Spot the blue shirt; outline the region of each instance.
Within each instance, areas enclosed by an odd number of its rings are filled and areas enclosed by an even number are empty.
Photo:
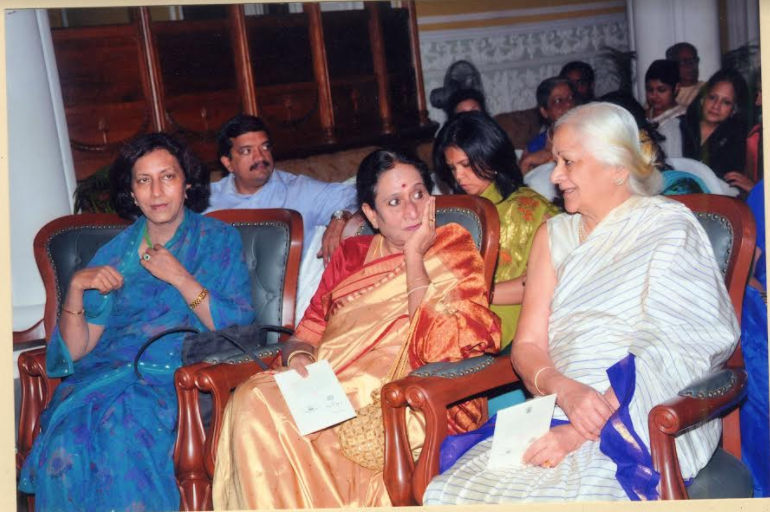
[[[543,131],[529,142],[526,148],[529,153],[533,153],[545,149],[547,138],[547,132]]]
[[[275,169],[267,183],[255,194],[239,194],[235,187],[234,175],[230,174],[221,180],[211,184],[210,205],[206,212],[224,209],[249,209],[284,208],[296,210],[302,215],[304,229],[303,260],[317,226],[327,226],[333,213],[338,210],[357,211],[355,187],[347,184],[322,182],[303,175],[297,175]]]

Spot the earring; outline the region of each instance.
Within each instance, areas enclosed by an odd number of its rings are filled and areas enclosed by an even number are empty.
[[[619,186],[623,185],[625,181],[625,179],[623,178],[619,178],[615,180],[615,184]]]

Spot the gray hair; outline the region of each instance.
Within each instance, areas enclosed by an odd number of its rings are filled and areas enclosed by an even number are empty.
[[[555,129],[568,124],[579,132],[587,150],[599,161],[609,166],[620,167],[629,171],[629,178],[626,183],[630,192],[635,195],[652,196],[659,194],[662,188],[663,178],[656,164],[656,151],[653,145],[648,142],[644,143],[640,141],[640,133],[634,118],[626,109],[610,103],[602,102],[594,102],[572,109],[556,122]]]

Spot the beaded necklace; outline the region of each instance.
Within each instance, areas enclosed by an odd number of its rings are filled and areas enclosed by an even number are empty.
[[[579,243],[582,244],[585,240],[587,238],[587,234],[585,229],[584,220],[582,216],[581,217],[579,221],[578,231],[579,237]]]

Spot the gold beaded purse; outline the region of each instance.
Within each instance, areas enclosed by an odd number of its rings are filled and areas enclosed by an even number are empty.
[[[371,392],[372,403],[356,411],[357,416],[340,425],[337,429],[337,435],[343,455],[350,460],[363,467],[375,471],[382,471],[384,467],[384,457],[385,441],[380,388]],[[407,336],[407,340],[402,346],[399,353],[386,378],[383,382],[383,386],[388,382],[400,378],[408,365],[407,350],[411,336]]]

